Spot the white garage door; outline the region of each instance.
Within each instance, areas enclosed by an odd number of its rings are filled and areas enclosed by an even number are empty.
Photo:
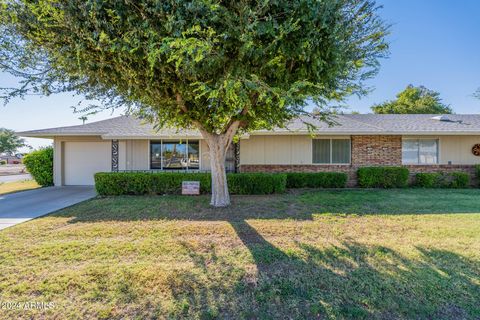
[[[94,174],[97,172],[111,171],[111,142],[65,142],[64,149],[64,185],[94,185]]]

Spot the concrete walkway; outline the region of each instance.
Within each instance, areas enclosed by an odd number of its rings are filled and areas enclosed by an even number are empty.
[[[26,191],[3,195],[0,195],[0,229],[3,229],[64,208],[89,199],[95,197],[96,193],[93,186],[66,186],[62,187],[50,187]]]

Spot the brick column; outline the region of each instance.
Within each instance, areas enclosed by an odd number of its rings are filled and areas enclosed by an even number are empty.
[[[369,136],[364,135],[360,136],[351,136],[352,148],[352,166],[398,166],[402,165],[402,140],[401,136],[391,136],[387,135],[379,136]]]

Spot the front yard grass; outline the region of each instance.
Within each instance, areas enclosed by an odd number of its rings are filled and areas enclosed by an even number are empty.
[[[39,188],[40,186],[33,180],[24,180],[26,181],[22,181],[10,182],[0,183],[0,195],[10,193],[21,191],[29,190]]]
[[[41,218],[4,230],[0,234],[0,295],[2,301],[38,301],[55,303],[52,309],[0,310],[1,318],[57,318],[154,319],[159,318],[220,319],[317,319],[480,319],[480,190],[446,190],[406,189],[402,190],[349,190],[307,191],[271,196],[235,196],[231,208],[210,209],[208,196],[192,197],[170,196],[129,196],[94,199]]]

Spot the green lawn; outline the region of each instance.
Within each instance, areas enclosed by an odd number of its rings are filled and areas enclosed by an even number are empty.
[[[2,301],[33,301],[54,302],[54,308],[46,310],[0,310],[0,318],[70,318],[147,319],[151,318],[246,319],[349,319],[353,318],[378,319],[480,319],[480,189],[458,190],[409,190],[369,190],[307,191],[275,196],[238,196],[233,198],[234,205],[225,209],[209,209],[207,196],[191,197],[170,196],[99,198],[65,209],[55,214],[0,231],[0,296]]]

